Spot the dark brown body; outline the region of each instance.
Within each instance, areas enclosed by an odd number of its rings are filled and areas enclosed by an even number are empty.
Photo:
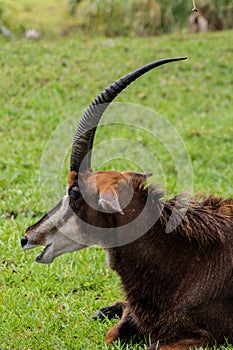
[[[115,225],[119,227],[126,224],[132,212],[136,208],[135,216],[138,216],[147,197],[149,201],[145,221],[159,212],[159,219],[151,229],[139,239],[127,245],[108,249],[110,265],[120,276],[126,297],[126,302],[122,304],[116,304],[112,306],[112,313],[122,305],[123,313],[121,321],[109,331],[106,338],[107,342],[111,343],[119,338],[126,342],[134,334],[150,335],[153,344],[150,349],[156,349],[157,340],[162,349],[188,349],[192,346],[201,346],[212,345],[216,342],[222,345],[227,337],[233,343],[233,201],[210,197],[200,202],[192,201],[183,220],[175,230],[169,233],[165,232],[167,223],[171,215],[175,213],[174,220],[178,217],[187,203],[176,198],[166,201],[160,199],[161,193],[156,190],[143,188],[138,181],[138,185],[134,182],[134,196],[128,207],[124,209],[125,215],[115,214],[103,214],[102,219],[98,218],[98,223],[102,222],[103,227],[107,225],[107,216],[114,216]],[[173,208],[177,200],[181,202],[177,209]],[[111,314],[111,306],[102,313]],[[118,194],[126,192],[119,188]],[[114,313],[121,314],[119,310]]]

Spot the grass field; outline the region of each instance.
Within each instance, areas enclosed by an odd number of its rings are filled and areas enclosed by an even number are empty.
[[[233,197],[232,174],[233,154],[232,150],[233,120],[232,114],[233,58],[233,31],[190,36],[185,34],[138,39],[126,38],[107,39],[78,37],[31,42],[23,40],[8,42],[1,40],[0,73],[0,138],[1,142],[0,175],[0,311],[1,319],[0,328],[1,350],[58,349],[123,349],[121,343],[108,347],[104,340],[106,331],[114,322],[97,322],[89,318],[95,310],[123,298],[118,277],[105,265],[105,253],[98,247],[89,248],[82,252],[64,255],[56,259],[52,266],[34,264],[36,251],[22,252],[19,242],[27,226],[37,220],[45,210],[40,191],[40,160],[47,141],[57,126],[88,105],[103,88],[125,73],[155,59],[171,56],[189,56],[188,61],[170,65],[149,73],[127,89],[117,100],[143,105],[159,112],[175,127],[185,143],[192,162],[194,178],[194,193],[213,193],[227,197]],[[165,154],[161,151],[160,157],[167,180],[166,185],[168,192],[175,194],[180,188],[174,180],[174,167],[170,165]],[[117,170],[125,169],[125,164],[123,160],[116,163]],[[124,347],[124,349],[146,349],[141,345]],[[101,140],[107,135],[107,131],[97,134],[97,140]],[[73,133],[65,136],[72,141]],[[133,136],[124,131],[126,137]],[[232,346],[220,348],[230,350]],[[143,126],[147,126],[144,118]]]

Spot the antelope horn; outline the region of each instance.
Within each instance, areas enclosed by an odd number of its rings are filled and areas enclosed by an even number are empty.
[[[152,62],[124,76],[109,86],[101,93],[93,101],[85,111],[83,116],[80,122],[73,141],[70,162],[70,172],[72,178],[79,173],[77,172],[83,172],[91,168],[91,152],[93,145],[94,138],[97,126],[104,112],[110,103],[116,98],[118,94],[139,77],[152,69],[167,63],[186,59],[186,57],[182,57],[180,58],[168,58]]]

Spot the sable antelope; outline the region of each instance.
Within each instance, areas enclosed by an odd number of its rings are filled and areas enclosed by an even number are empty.
[[[98,243],[108,252],[110,267],[119,273],[127,300],[99,310],[94,316],[99,317],[105,315],[111,317],[115,315],[121,316],[120,322],[107,332],[106,340],[109,344],[119,339],[126,343],[132,335],[149,335],[153,344],[147,349],[156,349],[158,341],[160,350],[188,350],[190,347],[212,345],[215,341],[221,344],[226,337],[233,342],[233,242],[232,237],[233,199],[225,200],[221,198],[209,197],[201,201],[193,200],[187,202],[180,196],[164,201],[163,193],[155,186],[146,184],[149,174],[129,172],[105,171],[92,172],[91,167],[91,152],[96,129],[102,114],[117,95],[133,81],[150,70],[166,63],[181,60],[185,58],[171,58],[149,63],[118,80],[103,91],[87,108],[81,120],[73,142],[68,179],[68,192],[57,206],[36,223],[28,228],[21,242],[23,248],[28,249],[40,246],[45,246],[44,250],[35,260],[40,263],[50,263],[58,256],[66,252],[80,250],[91,242]],[[165,231],[170,220],[174,224],[171,233]],[[131,241],[126,244],[122,244],[125,235],[131,235]],[[136,235],[136,230],[142,234]]]

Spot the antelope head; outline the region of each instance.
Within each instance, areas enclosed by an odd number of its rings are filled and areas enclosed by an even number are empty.
[[[91,155],[95,133],[101,117],[108,106],[122,90],[139,77],[155,67],[171,62],[186,59],[184,58],[169,58],[150,63],[124,76],[105,89],[89,106],[84,113],[75,135],[72,147],[70,162],[70,170],[68,174],[68,180],[67,193],[55,207],[46,214],[37,222],[28,228],[20,243],[25,250],[41,246],[45,247],[43,251],[37,256],[36,261],[40,263],[50,263],[58,256],[64,253],[83,249],[92,241],[84,238],[92,231],[99,228],[107,228],[111,229],[124,219],[124,222],[128,222],[138,214],[133,214],[129,204],[134,195],[134,189],[138,187],[138,184],[143,184],[150,174],[127,172],[106,171],[94,172],[91,169]]]

